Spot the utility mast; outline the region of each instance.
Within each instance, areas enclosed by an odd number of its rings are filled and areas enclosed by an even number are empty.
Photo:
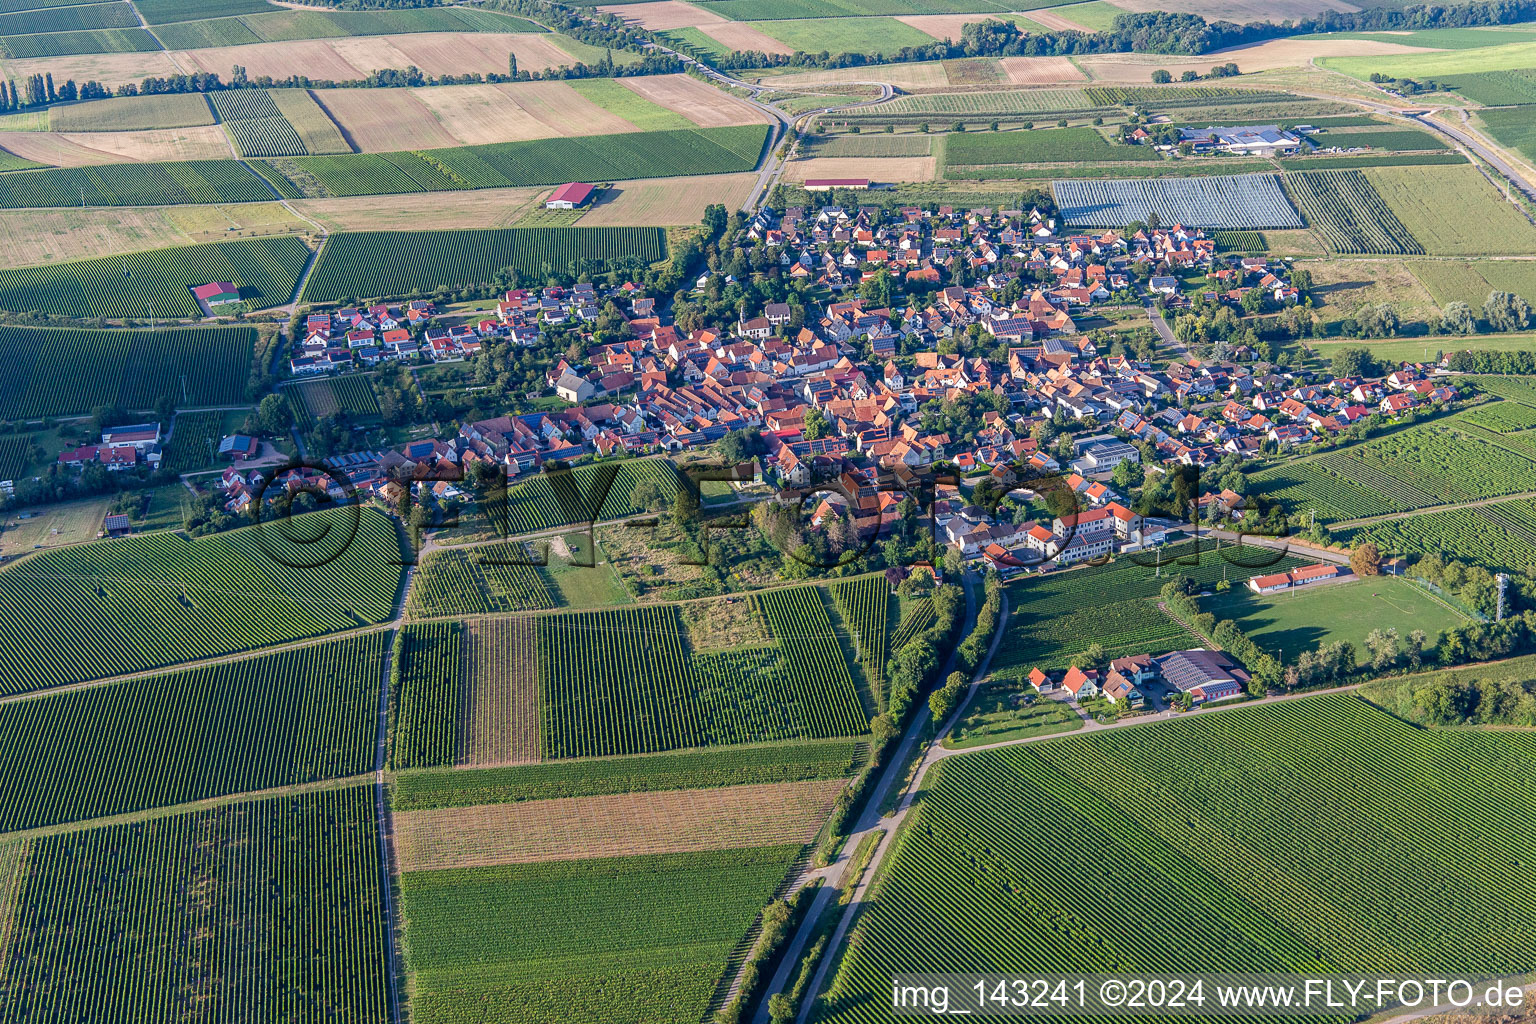
[[[1501,573],[1496,574],[1497,588],[1497,606],[1496,621],[1502,621],[1505,613],[1506,593],[1508,578],[1507,573]]]

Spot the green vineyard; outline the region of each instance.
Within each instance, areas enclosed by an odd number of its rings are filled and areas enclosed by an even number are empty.
[[[394,697],[395,719],[389,763],[394,770],[427,767],[451,767],[455,762],[457,743],[457,726],[462,670],[461,643],[464,626],[457,622],[423,624],[406,627],[400,647],[399,684]]]
[[[1285,189],[1312,227],[1317,229],[1330,249],[1342,254],[1424,255],[1424,248],[1401,222],[1363,174],[1357,170],[1292,171],[1281,176]]]
[[[13,481],[30,464],[33,444],[31,436],[23,434],[0,435],[0,481]]]
[[[64,1023],[88,1006],[90,1019],[108,1021],[350,1021],[382,1024],[389,1019],[391,971],[376,811],[372,787],[360,787],[235,803],[168,817],[33,838],[22,844],[0,845],[0,877],[8,881],[6,971],[0,1021]]]
[[[408,614],[421,617],[511,612],[553,608],[557,603],[538,567],[526,564],[532,560],[520,544],[507,543],[483,546],[470,549],[446,549],[435,552],[423,561],[413,582],[408,604]]]
[[[839,613],[855,642],[860,662],[866,677],[877,691],[877,699],[884,705],[884,673],[888,648],[890,601],[890,587],[883,575],[872,575],[852,581],[833,584],[830,589]]]
[[[354,420],[379,416],[378,398],[367,375],[348,374],[342,376],[297,382],[284,385],[281,393],[286,396],[295,421],[303,431],[311,430],[318,419],[332,417],[343,413]]]
[[[239,290],[246,309],[253,310],[288,302],[309,258],[310,249],[297,236],[273,236],[129,253],[96,259],[34,267],[0,269],[0,309],[46,312],[75,317],[140,318],[199,318],[205,315],[190,289],[213,282],[234,283]]]
[[[211,464],[215,461],[218,445],[222,437],[223,411],[179,412],[174,419],[171,437],[163,444],[162,468],[177,473],[189,472]]]
[[[605,265],[626,264],[638,270],[665,257],[665,230],[658,228],[510,228],[473,231],[375,232],[346,232],[330,235],[305,286],[305,301],[328,302],[357,297],[401,296],[492,281],[500,270],[510,267],[538,276],[562,273],[591,259]]]
[[[793,738],[822,738],[863,733],[867,724],[838,641],[816,588],[765,591],[753,598],[755,611],[763,616],[775,640],[767,646],[708,653],[691,652],[676,606],[645,607],[539,616],[535,621],[538,671],[544,709],[543,745],[546,758],[622,754]]]
[[[297,130],[282,114],[267,91],[251,89],[209,93],[209,98],[232,137],[241,155],[247,157],[303,156],[307,150]]]
[[[546,530],[561,526],[621,518],[649,511],[635,503],[633,497],[637,483],[648,480],[656,484],[664,501],[670,505],[678,490],[679,473],[672,463],[654,458],[583,466],[568,471],[546,472],[510,486],[503,501],[491,497],[481,505],[499,533],[506,536]]]
[[[0,704],[0,832],[11,832],[190,802],[213,797],[362,774],[373,769],[380,663],[386,634],[377,632],[268,655]]]
[[[42,551],[25,561],[0,570],[0,627],[11,640],[0,647],[0,695],[137,672],[344,630],[391,618],[400,580],[402,554],[393,521],[373,509],[352,506],[320,511],[193,540],[177,534],[157,533]]]
[[[98,406],[113,405],[129,410],[151,410],[166,398],[178,405],[220,405],[244,403],[257,333],[252,327],[205,327],[152,330],[32,328],[0,326],[0,363],[7,371],[0,379],[0,418],[11,419],[88,413]],[[65,372],[88,367],[90,372]]]
[[[415,1024],[460,1024],[483,1021],[560,1024],[577,1021],[692,1022],[706,1019],[715,987],[733,961],[731,955],[789,869],[800,848],[767,846],[758,848],[408,872],[401,877],[401,904],[413,991],[411,1018]]]
[[[276,160],[274,167],[324,195],[349,196],[555,184],[575,180],[613,180],[746,171],[756,166],[767,137],[766,125],[754,125],[546,139],[405,152],[303,157]]]
[[[1305,699],[1160,724],[944,759],[930,774],[915,819],[905,824],[874,901],[860,920],[818,1021],[892,1021],[891,976],[901,972],[1182,973],[1195,961],[1209,973],[1330,973],[1428,971],[1428,976],[1495,977],[1523,974],[1536,953],[1536,836],[1524,826],[1536,809],[1529,778],[1536,737],[1523,733],[1438,732],[1416,729],[1350,695]],[[1041,851],[1058,851],[1074,865],[1073,885],[1040,868]]]
[[[154,163],[108,164],[83,168],[59,168],[0,175],[0,208],[169,205],[269,201],[273,198],[272,188],[238,160],[218,160]]]

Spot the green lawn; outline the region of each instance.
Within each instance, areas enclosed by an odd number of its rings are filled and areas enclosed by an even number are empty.
[[[945,748],[964,749],[1000,741],[1073,731],[1082,727],[1083,721],[1068,702],[1042,698],[1036,695],[1032,687],[1022,683],[991,682],[983,686],[944,742]]]
[[[1202,600],[1202,609],[1213,613],[1219,619],[1233,619],[1256,643],[1289,664],[1302,652],[1326,642],[1347,641],[1355,644],[1363,659],[1365,638],[1373,629],[1394,627],[1404,640],[1413,629],[1422,629],[1429,635],[1431,648],[1439,631],[1462,622],[1462,616],[1407,579],[1378,577],[1346,583],[1318,584],[1293,592],[1260,596],[1237,584],[1228,594]]]
[[[860,17],[856,18],[824,18],[753,22],[752,27],[796,49],[811,53],[868,53],[893,54],[905,46],[928,46],[935,42],[933,37],[891,17]]]
[[[599,552],[595,566],[590,567],[574,563],[594,561],[586,552],[586,534],[572,534],[562,538],[571,556],[564,558],[551,542],[548,565],[543,571],[547,582],[553,587],[558,606],[569,608],[593,608],[634,603],[633,599],[625,589],[612,564]]]
[[[1113,28],[1114,19],[1121,14],[1126,13],[1124,9],[1102,0],[1090,0],[1090,2],[1071,4],[1054,8],[1051,13],[1059,15],[1075,23],[1096,31],[1108,31]]]
[[[1373,72],[1396,78],[1410,78],[1420,81],[1475,72],[1507,70],[1536,67],[1536,40],[1527,38],[1520,41],[1476,48],[1449,50],[1433,53],[1410,53],[1381,56],[1326,57],[1317,59],[1318,65],[1364,80]]]

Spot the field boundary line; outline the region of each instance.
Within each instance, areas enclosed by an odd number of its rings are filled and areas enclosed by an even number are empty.
[[[84,819],[0,834],[0,841],[26,840],[111,826],[159,819],[235,803],[359,787],[370,782],[370,775],[346,775],[336,778],[229,794],[102,817]]]

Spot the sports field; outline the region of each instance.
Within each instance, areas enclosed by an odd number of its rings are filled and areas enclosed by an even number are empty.
[[[1403,578],[1375,577],[1350,582],[1317,584],[1293,592],[1259,595],[1235,582],[1230,593],[1203,600],[1200,606],[1220,619],[1233,619],[1254,642],[1286,663],[1292,663],[1301,652],[1316,649],[1320,644],[1345,641],[1355,644],[1362,661],[1366,659],[1364,640],[1372,630],[1394,628],[1404,641],[1415,628],[1425,631],[1431,648],[1439,631],[1461,623],[1464,617],[1415,583]]]

